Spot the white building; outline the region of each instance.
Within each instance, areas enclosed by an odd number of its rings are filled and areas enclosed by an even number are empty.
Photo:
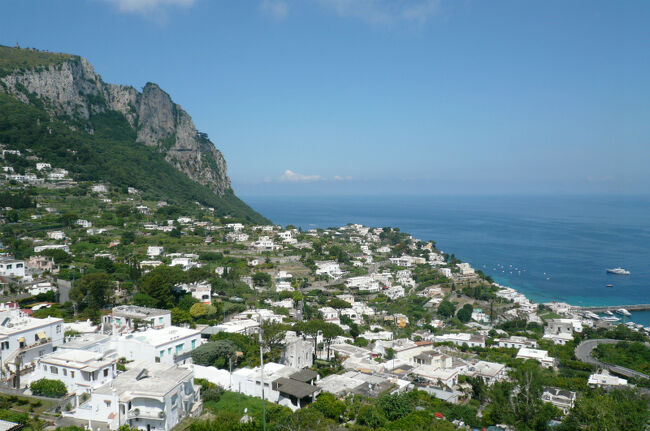
[[[160,329],[150,329],[121,336],[116,341],[116,348],[120,356],[129,360],[153,362],[168,363],[182,363],[191,362],[191,352],[202,343],[200,332],[194,329],[171,326]]]
[[[201,264],[188,257],[176,257],[171,260],[171,262],[170,266],[179,266],[185,271],[186,271],[194,267],[201,267]]]
[[[573,340],[573,336],[574,332],[581,333],[583,329],[581,320],[576,319],[552,319],[547,321],[547,326],[543,338],[551,340],[555,343],[553,344],[563,345]]]
[[[588,385],[592,387],[610,388],[615,387],[623,386],[627,386],[628,383],[626,379],[620,378],[612,375],[606,370],[604,370],[600,373],[591,374],[588,380]]]
[[[317,267],[316,271],[316,275],[322,275],[324,274],[334,279],[340,278],[343,274],[343,273],[337,261],[317,261],[315,263]]]
[[[439,271],[443,276],[447,278],[451,278],[452,276],[452,272],[450,268],[440,268]]]
[[[266,363],[264,367],[264,393],[267,400],[290,408],[294,411],[312,402],[321,391],[319,387],[312,384],[318,379],[318,373],[308,369],[299,370],[295,368],[275,363]],[[262,370],[258,367],[253,369],[247,368],[242,368],[232,372],[232,381],[233,389],[239,390],[246,395],[257,397],[261,397],[262,381]]]
[[[25,277],[25,261],[4,256],[0,258],[0,275],[4,276],[15,277]]]
[[[113,333],[122,333],[131,332],[137,328],[147,327],[156,328],[163,328],[171,326],[171,311],[167,310],[150,308],[132,305],[114,306],[111,314],[104,316],[103,323],[106,328],[111,328]]]
[[[259,326],[259,322],[255,320],[251,319],[244,319],[240,320],[232,320],[228,322],[224,322],[214,326],[215,333],[221,332],[242,334],[245,335],[250,335],[258,332]]]
[[[62,231],[49,231],[51,232],[47,232],[47,236],[49,239],[58,240],[64,240],[66,237],[65,233]]]
[[[576,398],[576,392],[574,392],[558,388],[550,387],[545,387],[541,397],[542,401],[550,403],[556,407],[562,410],[563,413],[566,414],[573,408]]]
[[[469,347],[485,347],[485,337],[480,335],[465,333],[451,333],[433,337],[435,342],[451,342],[459,346],[465,344]]]
[[[153,258],[162,255],[164,251],[164,247],[160,246],[148,246],[147,251],[147,255],[149,258]]]
[[[39,162],[40,163],[36,163],[36,169],[39,171],[50,169],[51,169],[51,165],[52,164]]]
[[[548,352],[544,350],[533,349],[529,348],[521,348],[518,352],[516,357],[522,359],[533,359],[539,362],[543,367],[550,368],[555,365],[555,359],[549,356]]]
[[[89,221],[84,219],[79,219],[75,221],[75,225],[76,224],[84,228],[88,228],[92,227],[92,222]]]
[[[267,236],[260,236],[258,240],[252,243],[253,248],[259,251],[271,251],[278,250],[282,246],[274,244],[273,239]]]
[[[98,185],[94,185],[91,187],[91,191],[95,193],[106,193],[108,192],[108,188],[105,185],[101,184],[96,184]]]
[[[41,319],[29,317],[19,309],[17,303],[5,303],[0,305],[0,353],[2,362],[1,373],[7,374],[15,370],[15,359],[19,353],[22,357],[21,364],[27,364],[48,353],[52,352],[54,348],[62,344],[64,336],[63,325],[63,319],[51,317]]]
[[[169,364],[140,363],[133,366],[127,371],[117,376],[113,381],[98,388],[93,392],[90,399],[72,412],[63,414],[93,424],[100,424],[112,430],[118,429],[122,424],[145,431],[169,431],[187,416],[197,417],[201,414],[202,406],[199,389],[193,382],[194,378],[194,370]]]
[[[313,365],[313,357],[315,352],[314,347],[314,343],[312,339],[307,339],[303,336],[298,336],[294,331],[287,331],[285,338],[285,347],[282,354],[281,363],[288,366],[298,369],[308,368]]]
[[[394,300],[401,298],[405,296],[404,288],[402,286],[396,285],[391,287],[390,287],[383,292],[389,299]]]
[[[508,338],[497,339],[493,340],[497,343],[498,347],[513,348],[519,349],[524,348],[536,348],[538,343],[534,340],[521,336],[512,336]]]
[[[461,374],[471,377],[481,377],[487,385],[491,385],[496,382],[501,382],[507,378],[507,367],[503,364],[484,361],[480,361],[475,364],[470,364],[465,371],[461,372]]]
[[[80,395],[84,393],[90,393],[95,389],[113,380],[117,374],[116,365],[117,357],[106,357],[101,353],[86,350],[70,349],[61,349],[39,358],[31,378],[31,382],[44,378],[63,381],[69,393]]]

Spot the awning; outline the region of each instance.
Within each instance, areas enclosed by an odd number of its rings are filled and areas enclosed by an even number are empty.
[[[44,331],[41,331],[36,334],[38,338],[38,339],[42,340],[47,338],[47,337]]]
[[[25,338],[24,337],[20,337],[18,340],[19,343],[23,343],[25,342]]]

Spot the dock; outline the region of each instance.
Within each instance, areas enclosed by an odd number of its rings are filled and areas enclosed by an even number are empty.
[[[650,304],[635,304],[633,305],[623,305],[607,306],[579,307],[580,310],[585,311],[589,311],[593,312],[598,313],[609,311],[613,312],[619,309],[624,309],[630,311],[643,311],[650,310]]]

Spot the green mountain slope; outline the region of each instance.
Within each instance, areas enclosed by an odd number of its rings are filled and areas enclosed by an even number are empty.
[[[92,115],[90,119],[95,129],[94,134],[72,129],[62,120],[50,117],[40,102],[26,104],[9,95],[0,93],[0,143],[11,149],[17,149],[25,153],[31,152],[54,166],[67,169],[75,179],[82,181],[104,181],[116,186],[136,188],[144,192],[144,196],[180,204],[187,204],[197,201],[204,205],[214,208],[217,215],[229,215],[257,223],[268,221],[257,213],[240,200],[229,189],[222,198],[215,194],[207,187],[194,182],[167,162],[162,154],[155,149],[135,142],[135,133],[121,113],[113,111]]]
[[[146,197],[164,200],[184,205],[196,202],[215,209],[216,215],[228,215],[254,223],[269,222],[235,196],[226,173],[227,167],[224,157],[203,132],[197,131],[190,116],[155,84],[148,83],[141,92],[132,87],[105,83],[87,60],[79,56],[0,46],[0,143],[8,148],[29,151],[55,167],[70,170],[74,179],[82,181],[100,181],[121,187],[134,187],[144,192]]]

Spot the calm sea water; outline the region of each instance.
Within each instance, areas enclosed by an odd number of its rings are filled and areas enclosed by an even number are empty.
[[[292,224],[306,229],[318,227],[322,228],[355,223],[378,227],[395,226],[419,239],[436,241],[438,248],[456,256],[493,277],[497,282],[517,289],[537,302],[563,301],[576,305],[621,305],[650,303],[650,196],[596,197],[506,197],[378,196],[332,197],[265,197],[247,196],[244,200],[275,223],[283,225]],[[650,326],[650,312],[633,312],[632,321]],[[630,277],[606,274],[605,269],[619,266],[631,271]]]

